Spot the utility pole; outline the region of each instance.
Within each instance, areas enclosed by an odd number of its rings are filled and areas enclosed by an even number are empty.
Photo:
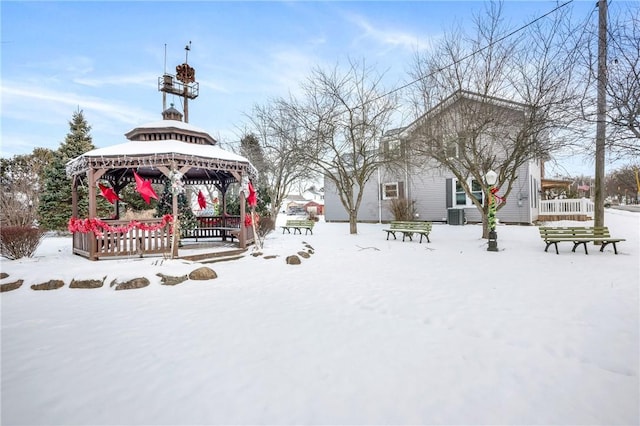
[[[594,226],[604,226],[604,200],[605,178],[605,148],[606,126],[606,100],[607,66],[606,62],[607,50],[607,0],[598,0],[599,18],[598,45],[598,63],[597,86],[597,116],[596,139],[595,162],[595,186],[594,209]]]

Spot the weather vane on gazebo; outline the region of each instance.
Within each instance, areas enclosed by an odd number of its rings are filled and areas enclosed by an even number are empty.
[[[163,92],[163,111],[166,110],[166,93],[184,97],[184,122],[188,123],[188,100],[196,98],[199,94],[199,84],[195,80],[195,69],[188,65],[188,54],[191,49],[191,40],[185,47],[186,54],[185,57],[185,63],[181,64],[176,67],[176,76],[166,73],[166,44],[165,47],[165,73],[159,78],[158,85],[159,91]]]

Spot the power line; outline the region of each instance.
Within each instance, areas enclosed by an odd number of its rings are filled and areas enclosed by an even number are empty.
[[[420,81],[432,76],[436,73],[453,66],[474,56],[480,53],[498,43],[516,34],[552,14],[573,2],[575,0],[568,0],[546,13],[499,38],[490,43],[489,44],[474,51],[461,58],[430,73],[415,79],[405,84],[393,89],[370,100],[364,102],[365,105],[383,98],[402,90]],[[234,141],[226,143],[230,144],[236,144],[241,141]]]
[[[554,13],[558,10],[573,2],[573,0],[569,0],[564,3],[556,7],[552,10],[528,23],[510,32],[485,46],[474,51],[465,56],[428,74],[420,77],[375,98],[368,102],[373,102],[406,88],[420,81],[432,76],[436,73],[462,62],[480,53],[498,43],[512,36],[548,16]]]

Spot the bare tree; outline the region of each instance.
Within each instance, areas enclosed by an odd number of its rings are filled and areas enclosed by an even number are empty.
[[[290,103],[290,109],[298,125],[305,129],[305,136],[296,148],[306,164],[317,173],[323,175],[328,182],[334,186],[339,198],[349,217],[349,233],[357,234],[357,217],[363,196],[365,185],[376,170],[387,161],[384,156],[379,155],[378,143],[389,123],[397,105],[396,95],[386,95],[381,82],[382,77],[364,62],[360,63],[349,59],[349,65],[344,72],[337,66],[331,70],[316,68],[303,86],[304,96],[301,102]]]
[[[640,5],[632,2],[619,2],[607,6],[608,16],[613,17],[607,26],[606,45],[607,54],[605,71],[606,75],[606,137],[607,153],[612,160],[619,160],[631,156],[637,156],[640,148]],[[583,96],[580,103],[582,116],[587,124],[595,125],[597,118],[595,107],[597,102],[596,83],[598,79],[598,37],[599,21],[587,20],[579,31],[574,31],[575,39],[572,45],[582,70]],[[594,152],[595,140],[591,137],[586,139],[585,150],[590,153]],[[590,18],[598,15],[592,12]]]
[[[640,164],[629,164],[611,172],[607,177],[606,182],[606,191],[607,195],[619,200],[623,199],[627,202],[632,202],[639,203],[640,201],[638,197],[640,194]]]
[[[2,226],[14,226],[27,227],[36,225],[39,196],[42,186],[44,169],[53,157],[52,151],[42,148],[35,148],[32,154],[16,156],[10,159],[0,159],[0,181],[2,186],[0,194],[0,217]]]
[[[640,5],[629,6],[627,10],[610,26],[607,89],[607,95],[610,105],[608,116],[611,124],[609,133],[610,149],[613,155],[622,158],[626,156],[640,156]]]
[[[413,106],[428,112],[405,130],[408,146],[414,156],[422,162],[427,158],[436,167],[441,167],[453,174],[483,217],[483,237],[488,237],[488,204],[477,196],[478,190],[469,184],[469,177],[481,186],[484,201],[490,199],[490,187],[484,183],[484,176],[490,170],[497,172],[501,196],[507,201],[522,165],[532,160],[548,158],[550,154],[568,143],[575,118],[568,107],[576,98],[571,76],[573,63],[562,47],[565,34],[561,29],[562,16],[556,15],[551,19],[535,22],[517,35],[502,23],[501,4],[491,2],[482,15],[476,17],[472,34],[466,35],[457,30],[447,34],[433,52],[416,56],[411,75],[418,83],[412,87]]]
[[[255,133],[260,148],[244,153],[259,171],[259,179],[263,184],[270,198],[270,212],[272,217],[276,217],[284,200],[295,183],[312,178],[314,172],[305,163],[296,147],[300,145],[300,141],[304,130],[293,115],[290,106],[290,102],[283,99],[275,99],[264,105],[255,105],[249,117],[251,124],[251,132]]]

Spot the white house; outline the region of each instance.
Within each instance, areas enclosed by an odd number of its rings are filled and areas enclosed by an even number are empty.
[[[358,212],[358,222],[385,222],[395,219],[390,209],[391,201],[402,197],[415,202],[416,220],[438,221],[459,224],[466,222],[482,222],[482,216],[453,174],[440,166],[433,159],[419,165],[407,165],[400,170],[396,167],[379,169],[366,184],[362,203]],[[541,184],[541,164],[538,159],[533,158],[523,163],[517,170],[517,176],[509,196],[497,215],[500,222],[530,224],[537,220],[539,211]],[[406,127],[387,132],[379,147],[381,155],[405,155],[404,144],[413,142],[436,115],[444,113],[454,115],[459,102],[475,101],[465,92],[458,92],[450,97]],[[329,180],[325,180],[325,221],[348,221],[348,215],[340,202],[335,186]],[[437,148],[453,151],[451,155],[457,155],[458,149],[464,149],[458,137],[453,144],[442,137]],[[514,114],[522,116],[521,105],[497,99],[489,100],[497,104],[491,107],[504,109],[513,108]],[[481,183],[470,179],[468,183],[472,190],[474,196],[485,202]],[[520,129],[517,122],[498,123],[503,131],[516,132]],[[488,143],[491,147],[500,145]],[[484,135],[485,139],[493,137]]]

